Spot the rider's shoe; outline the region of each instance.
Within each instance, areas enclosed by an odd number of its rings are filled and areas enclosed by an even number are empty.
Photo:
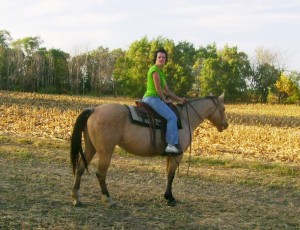
[[[163,156],[177,156],[183,153],[182,152],[182,151],[174,145],[168,144],[165,149],[162,155]]]

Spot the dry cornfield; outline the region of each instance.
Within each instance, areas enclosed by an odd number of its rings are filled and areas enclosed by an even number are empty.
[[[226,106],[226,113],[230,126],[226,131],[219,133],[209,122],[204,122],[195,132],[193,136],[192,149],[192,155],[216,156],[214,157],[227,156],[232,158],[293,163],[300,164],[300,108],[296,105],[276,105],[254,104],[230,104]],[[135,99],[121,98],[100,98],[73,96],[49,95],[30,93],[18,93],[1,91],[0,120],[1,132],[5,134],[23,136],[27,136],[42,138],[51,138],[69,140],[72,128],[76,118],[82,109],[95,106],[99,104],[113,102],[124,104],[133,104]]]
[[[82,229],[86,230],[99,229],[300,229],[300,182],[299,178],[300,148],[300,115],[299,106],[291,105],[226,105],[230,127],[220,134],[209,122],[204,122],[194,133],[192,147],[191,167],[187,178],[189,151],[184,157],[174,182],[174,195],[180,201],[177,207],[168,208],[162,195],[166,184],[165,163],[163,157],[147,158],[133,156],[116,149],[107,178],[111,194],[118,204],[116,208],[107,208],[99,202],[100,190],[96,180],[97,158],[90,165],[91,175],[84,174],[81,187],[83,207],[77,208],[72,206],[70,196],[73,180],[69,159],[69,139],[75,119],[82,109],[104,103],[114,102],[124,104],[134,104],[134,99],[118,98],[101,98],[8,92],[0,91],[0,229]]]

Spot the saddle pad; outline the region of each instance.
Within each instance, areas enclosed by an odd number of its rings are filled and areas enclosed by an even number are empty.
[[[148,117],[146,116],[140,116],[140,114],[137,110],[137,106],[130,106],[126,105],[129,110],[130,114],[130,116],[132,123],[133,123],[147,127],[150,127],[150,121]],[[165,127],[166,125],[165,121],[164,123],[160,118],[154,118],[155,120],[155,129],[162,129],[164,125]],[[178,120],[178,128],[180,129],[182,128],[180,120]]]
[[[138,124],[146,127],[150,127],[150,121],[149,119],[145,117],[141,117],[136,110],[136,106],[127,106],[129,110],[130,114],[130,116],[132,123]],[[161,119],[155,118],[155,128],[157,129],[161,129],[163,124],[162,125]]]

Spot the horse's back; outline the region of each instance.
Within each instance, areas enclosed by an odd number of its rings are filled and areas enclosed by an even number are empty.
[[[122,133],[124,132],[125,123],[128,122],[128,109],[123,105],[115,103],[111,103],[109,104],[103,104],[96,107],[93,113],[89,118],[87,122],[87,127],[88,133],[94,145],[100,145],[107,144],[111,142],[114,145],[118,144],[118,143],[122,137]]]
[[[116,103],[110,103],[108,104],[103,104],[96,107],[95,106],[95,110],[94,114],[101,119],[106,119],[110,120],[112,119],[123,118],[128,115],[128,111],[127,106]]]

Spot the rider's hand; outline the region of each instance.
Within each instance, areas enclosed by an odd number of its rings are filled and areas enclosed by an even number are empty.
[[[172,100],[168,98],[167,98],[163,101],[167,104],[168,103],[172,103]]]
[[[179,98],[179,101],[182,103],[186,103],[188,100],[185,98]]]

